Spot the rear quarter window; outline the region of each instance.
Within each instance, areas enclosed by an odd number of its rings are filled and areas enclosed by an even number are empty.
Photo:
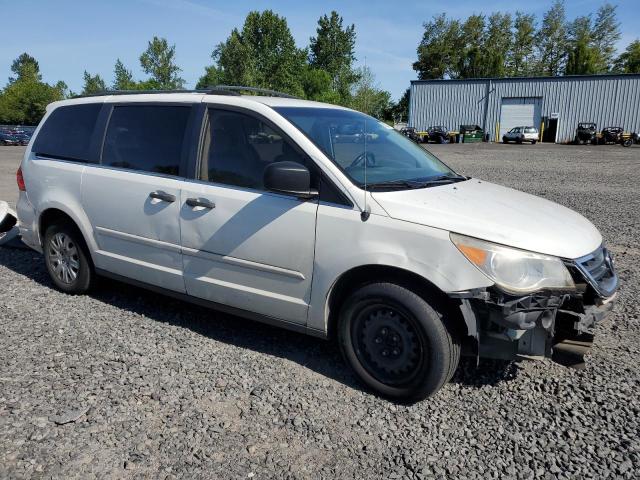
[[[33,144],[32,151],[37,155],[68,160],[86,162],[91,161],[90,145],[92,136],[102,104],[97,103],[93,104],[70,105],[58,107],[50,114],[40,130]]]
[[[183,145],[189,116],[192,106],[136,105],[114,107],[105,136],[102,157],[102,164],[108,166],[176,176],[179,175]]]

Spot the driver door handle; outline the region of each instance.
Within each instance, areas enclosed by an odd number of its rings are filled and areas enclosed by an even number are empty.
[[[215,203],[211,202],[210,200],[198,198],[188,198],[185,203],[189,206],[192,207],[203,207],[208,209],[212,209],[215,208]]]
[[[149,194],[150,199],[151,198],[161,200],[165,202],[171,203],[175,202],[176,198],[176,196],[162,191],[154,191]]]

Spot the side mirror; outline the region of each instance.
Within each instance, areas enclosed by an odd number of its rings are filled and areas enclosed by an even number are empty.
[[[299,163],[290,161],[283,161],[270,163],[265,167],[263,183],[265,188],[272,191],[280,193],[290,194],[302,199],[310,199],[317,196],[318,192],[310,187],[310,172],[305,166]]]

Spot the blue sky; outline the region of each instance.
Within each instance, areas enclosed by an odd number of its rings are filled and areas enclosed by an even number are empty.
[[[479,12],[477,0],[458,0],[452,4],[422,0],[389,1],[367,0],[307,2],[300,0],[261,1],[175,0],[114,0],[110,1],[76,0],[0,0],[3,21],[0,30],[0,85],[4,85],[10,75],[10,62],[25,50],[39,61],[45,82],[63,80],[76,92],[81,91],[83,70],[98,73],[111,83],[114,62],[119,57],[138,79],[143,78],[138,59],[153,35],[163,36],[176,45],[177,59],[188,87],[193,87],[205,66],[211,63],[210,54],[215,45],[227,38],[232,28],[241,26],[246,15],[251,10],[271,9],[286,17],[298,46],[306,47],[310,36],[314,35],[318,16],[336,9],[348,23],[355,23],[358,36],[356,50],[359,64],[365,61],[374,72],[381,87],[391,91],[394,98],[398,98],[416,74],[411,68],[422,33],[422,23],[445,9],[453,17],[465,17],[473,13],[489,13],[493,11],[515,11],[514,3],[502,0],[482,4],[486,9]],[[623,37],[620,43],[621,49],[640,35],[640,11],[637,0],[616,0]],[[567,0],[566,5],[569,18],[596,10],[604,2],[589,0]],[[541,16],[553,0],[517,3],[523,11]]]

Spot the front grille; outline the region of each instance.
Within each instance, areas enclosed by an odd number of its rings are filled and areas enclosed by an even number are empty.
[[[607,249],[602,246],[590,254],[575,260],[575,265],[585,279],[594,289],[600,296],[607,297],[611,296],[617,290],[618,280],[612,258]]]

